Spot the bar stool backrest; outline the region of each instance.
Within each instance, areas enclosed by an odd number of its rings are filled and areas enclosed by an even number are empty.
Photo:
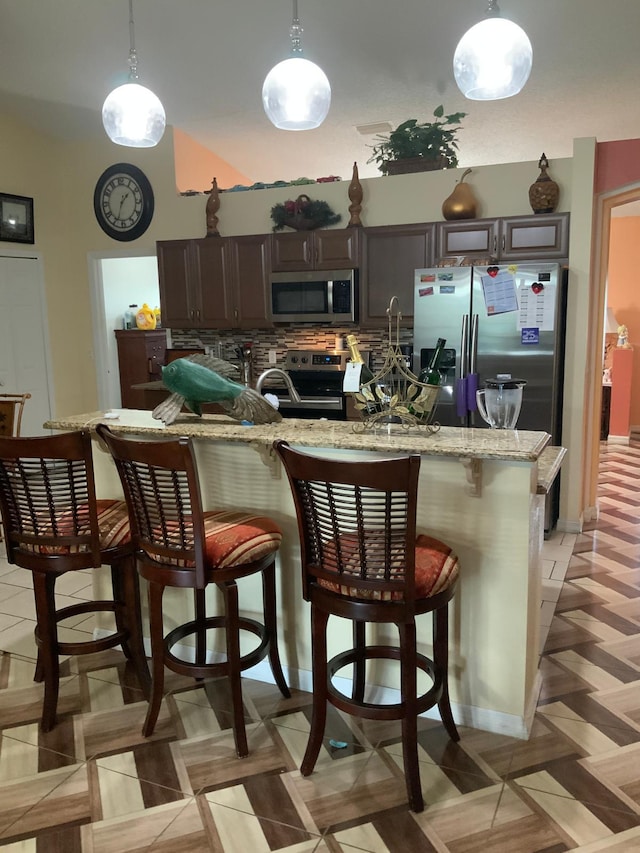
[[[204,523],[199,482],[193,445],[190,439],[139,440],[114,434],[105,425],[99,424],[96,430],[111,452],[121,480],[130,518],[132,534],[136,547],[144,559],[156,564],[193,569],[196,579],[189,584],[197,588],[205,588],[204,547]]]
[[[364,599],[412,601],[415,597],[415,552],[417,496],[420,456],[413,455],[396,459],[372,461],[345,461],[320,458],[294,450],[283,440],[274,444],[288,474],[297,514],[302,557],[304,597],[308,600],[310,583],[317,582],[326,589]]]
[[[51,436],[0,438],[0,505],[9,562],[34,570],[56,567],[60,571],[101,566],[100,541],[97,515],[90,434],[84,430]]]
[[[5,437],[16,437],[20,436],[23,411],[26,400],[31,398],[31,393],[18,394],[0,393],[0,436]]]

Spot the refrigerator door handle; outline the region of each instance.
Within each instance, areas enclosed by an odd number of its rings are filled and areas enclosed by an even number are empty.
[[[469,412],[477,411],[476,394],[478,387],[477,358],[478,344],[478,328],[479,314],[473,314],[471,322],[471,337],[469,369],[466,385],[467,408]]]
[[[458,417],[465,418],[468,412],[467,405],[467,376],[469,365],[468,357],[469,327],[469,315],[465,313],[462,317],[460,352],[460,371],[459,376],[456,381],[455,395],[456,403],[456,410]]]
[[[479,314],[473,314],[471,322],[471,342],[470,349],[469,372],[472,373],[477,373],[477,361],[478,339],[478,328]]]
[[[469,315],[465,313],[462,317],[460,353],[460,378],[465,378],[469,370]]]

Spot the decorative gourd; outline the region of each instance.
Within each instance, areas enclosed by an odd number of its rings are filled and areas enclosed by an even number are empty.
[[[467,169],[461,177],[460,181],[455,187],[450,196],[443,202],[442,209],[443,216],[447,220],[451,220],[472,219],[476,217],[477,203],[472,188],[464,182],[465,177],[473,170]]]

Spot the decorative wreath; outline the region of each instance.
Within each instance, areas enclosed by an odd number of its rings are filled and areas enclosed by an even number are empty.
[[[270,214],[274,224],[272,231],[279,231],[285,227],[289,227],[295,230],[309,230],[336,224],[341,221],[341,215],[334,213],[328,203],[324,201],[310,199],[308,195],[300,195],[296,199],[277,204],[271,208]]]

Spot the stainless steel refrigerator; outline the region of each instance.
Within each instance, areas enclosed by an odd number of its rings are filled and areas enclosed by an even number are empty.
[[[440,365],[443,381],[435,417],[442,425],[488,427],[476,410],[475,389],[484,387],[484,381],[503,373],[526,381],[521,412],[517,426],[521,429],[546,431],[551,434],[553,444],[561,444],[561,430],[567,271],[553,262],[528,262],[519,264],[465,267],[447,267],[415,270],[413,368],[417,374],[428,363],[438,338],[446,338],[446,348]],[[554,525],[557,515],[557,493],[548,503],[547,529]]]

